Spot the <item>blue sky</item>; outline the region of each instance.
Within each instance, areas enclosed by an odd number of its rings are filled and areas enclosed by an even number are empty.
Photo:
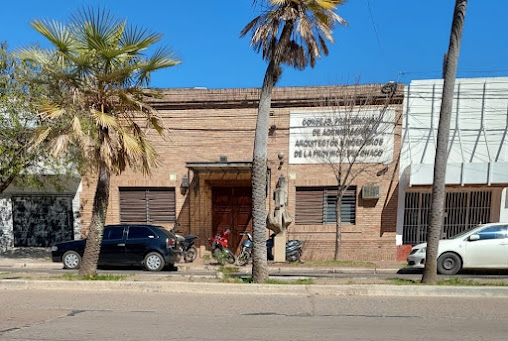
[[[165,35],[161,44],[167,45],[183,63],[178,66],[153,74],[151,86],[164,88],[185,87],[227,88],[248,87],[257,87],[261,85],[266,64],[250,47],[247,38],[239,39],[239,33],[245,24],[259,14],[259,8],[253,7],[251,0],[179,1],[146,0],[142,1],[124,0],[89,0],[85,1],[71,0],[10,0],[2,3],[0,41],[7,41],[11,49],[36,43],[47,46],[43,38],[28,25],[34,19],[53,19],[65,21],[73,11],[83,6],[101,6],[110,9],[117,17],[126,18],[131,23]],[[440,78],[444,53],[448,47],[454,0],[349,0],[337,12],[348,21],[349,27],[337,27],[334,32],[335,44],[330,44],[330,54],[318,61],[315,67],[300,71],[285,68],[278,86],[297,86],[366,83],[382,83],[392,80],[407,83],[413,79]],[[458,70],[458,77],[508,76],[508,26],[505,18],[508,11],[508,0],[470,0],[468,5]]]

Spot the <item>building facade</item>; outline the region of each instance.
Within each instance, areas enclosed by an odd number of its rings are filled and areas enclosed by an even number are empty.
[[[508,203],[506,199],[508,182],[508,150],[506,143],[508,128],[508,77],[458,79],[456,81],[450,131],[449,152],[446,179],[446,195],[443,238],[446,238],[482,223],[508,221]],[[431,188],[433,180],[433,169],[442,92],[443,80],[418,80],[410,83],[405,90],[402,129],[402,146],[400,162],[397,231],[397,241],[399,258],[403,259],[412,245],[425,241],[429,219]]]
[[[336,230],[334,209],[337,195],[337,180],[333,165],[337,163],[340,146],[347,145],[349,155],[360,144],[368,121],[369,129],[377,129],[376,135],[355,161],[352,168],[355,176],[342,199],[341,221],[342,225],[341,259],[362,260],[394,260],[396,256],[396,227],[398,194],[397,185],[398,175],[397,162],[400,149],[400,118],[402,113],[403,85],[392,84],[387,90],[381,85],[276,88],[273,94],[268,147],[267,211],[274,210],[273,192],[281,175],[285,177],[287,196],[287,209],[293,221],[287,230],[287,238],[304,240],[304,259],[333,259],[335,246]],[[169,228],[176,226],[183,233],[198,234],[201,252],[208,247],[207,239],[217,231],[227,228],[231,228],[230,247],[237,252],[241,237],[238,232],[251,229],[251,163],[259,93],[259,89],[169,89],[161,91],[162,97],[152,103],[169,132],[164,139],[153,133],[150,137],[160,156],[161,163],[148,178],[130,171],[112,179],[107,223],[153,223]],[[90,219],[95,185],[91,176],[83,180],[81,196],[83,231],[84,236]],[[371,119],[384,112],[383,121],[373,125]],[[347,137],[340,137],[346,131],[339,128],[348,125]],[[348,164],[347,156],[341,163]],[[341,145],[340,140],[348,141]]]

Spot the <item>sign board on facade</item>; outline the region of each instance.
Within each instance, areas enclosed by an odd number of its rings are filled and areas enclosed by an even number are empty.
[[[392,109],[388,110],[372,109],[362,109],[358,110],[347,110],[295,111],[290,114],[289,164],[309,164],[349,162],[362,163],[382,163],[387,164],[393,162],[394,125],[395,111]]]

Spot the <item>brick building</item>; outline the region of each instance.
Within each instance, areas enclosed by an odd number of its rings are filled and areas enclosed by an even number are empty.
[[[335,242],[335,219],[334,210],[337,181],[331,166],[323,155],[324,146],[333,138],[321,136],[335,126],[323,116],[336,117],[345,108],[367,115],[387,108],[391,114],[388,124],[390,130],[377,148],[378,154],[388,155],[381,160],[374,158],[376,151],[361,159],[354,168],[363,167],[367,169],[352,182],[342,201],[342,235],[341,258],[353,260],[394,260],[396,256],[396,236],[398,181],[397,161],[400,149],[400,132],[399,119],[402,113],[403,85],[393,88],[393,92],[386,93],[381,85],[363,85],[359,86],[337,86],[276,88],[273,94],[268,147],[269,178],[267,182],[267,211],[273,206],[272,194],[280,175],[285,176],[287,187],[287,206],[293,222],[288,229],[288,238],[304,240],[304,259],[329,259],[333,257]],[[164,139],[153,133],[150,137],[161,158],[161,165],[148,177],[129,171],[112,179],[107,223],[154,223],[170,228],[177,224],[180,231],[199,235],[198,246],[208,247],[207,238],[221,228],[232,228],[230,243],[234,250],[240,242],[239,231],[251,229],[251,166],[255,124],[260,89],[161,89],[162,97],[153,103],[169,132]],[[93,177],[83,180],[80,196],[82,207],[81,217],[84,235],[90,219],[94,188]],[[367,199],[366,188],[374,191],[375,195]]]

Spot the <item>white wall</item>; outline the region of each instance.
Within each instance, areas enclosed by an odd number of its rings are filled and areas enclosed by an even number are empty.
[[[506,141],[508,137],[508,77],[495,77],[491,78],[465,78],[456,80],[452,112],[446,183],[458,185],[479,184],[508,184],[508,147]],[[400,166],[399,200],[397,226],[397,245],[402,244],[403,215],[405,191],[408,186],[417,185],[431,185],[433,181],[433,167],[441,102],[443,79],[436,80],[414,80],[406,87],[403,107],[402,140]],[[505,189],[502,196],[500,221],[508,221],[508,210],[504,208]]]

